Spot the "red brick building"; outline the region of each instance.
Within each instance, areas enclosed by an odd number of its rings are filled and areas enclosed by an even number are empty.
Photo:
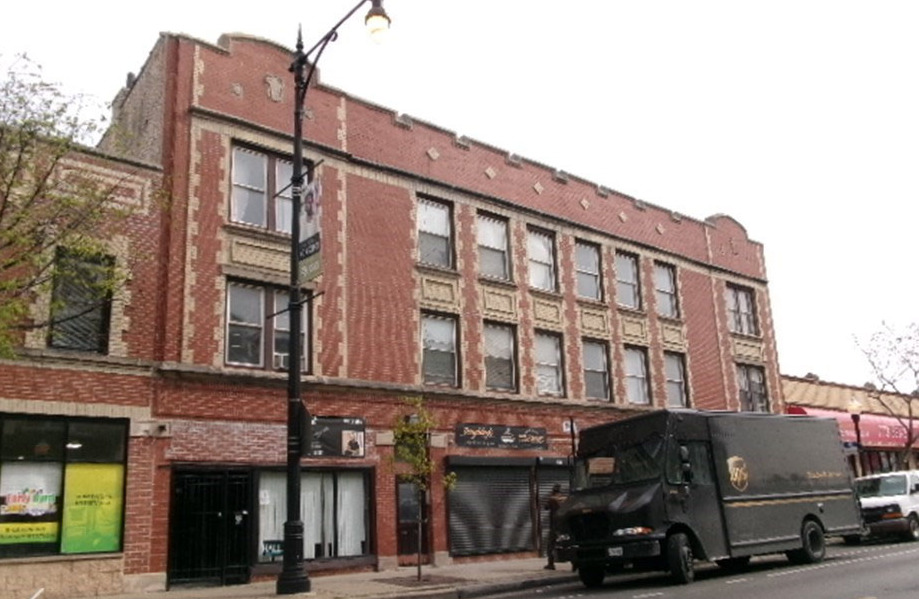
[[[415,559],[413,489],[399,482],[392,463],[394,422],[406,415],[405,397],[420,397],[439,425],[430,436],[430,450],[443,472],[457,472],[457,486],[448,494],[436,479],[424,509],[429,517],[421,542],[426,561],[485,559],[539,552],[544,515],[539,502],[554,482],[567,482],[572,426],[581,427],[664,406],[784,412],[762,246],[727,215],[699,221],[367,102],[315,81],[306,99],[305,152],[314,180],[321,181],[322,275],[303,287],[311,299],[304,329],[304,401],[317,421],[311,431],[315,454],[303,459],[302,498],[307,569],[391,568]],[[215,45],[179,35],[162,35],[137,78],[132,76],[114,104],[117,128],[99,147],[162,168],[169,202],[128,249],[146,254],[130,284],[137,294],[116,330],[119,352],[69,352],[36,347],[0,370],[0,419],[28,411],[56,419],[89,412],[121,420],[128,430],[122,540],[117,550],[80,556],[84,564],[105,564],[112,576],[99,591],[158,587],[187,582],[231,583],[278,575],[277,545],[285,513],[287,302],[293,97],[289,50],[264,40],[226,35]],[[62,547],[49,546],[1,566],[66,571],[73,559]]]

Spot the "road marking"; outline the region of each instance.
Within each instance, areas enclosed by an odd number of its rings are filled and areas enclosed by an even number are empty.
[[[780,577],[798,573],[815,569],[823,569],[863,562],[872,561],[891,556],[906,555],[919,552],[919,549],[911,549],[895,552],[862,556],[864,557],[855,557],[839,560],[833,559],[829,561],[802,567],[794,568],[775,572],[767,574],[767,577]]]
[[[659,597],[664,595],[664,593],[660,592],[652,592],[654,593],[650,593],[635,595],[632,597],[635,599],[643,599],[653,597]]]
[[[735,579],[730,579],[726,581],[726,584],[735,584],[747,582],[750,579],[746,578],[733,578]]]

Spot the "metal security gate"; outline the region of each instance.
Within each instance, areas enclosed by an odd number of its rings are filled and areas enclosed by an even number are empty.
[[[174,472],[168,580],[170,584],[192,583],[243,584],[249,581],[248,548],[250,544],[250,505],[252,501],[252,477],[249,471],[219,470],[178,470]]]
[[[549,529],[549,512],[546,508],[547,500],[554,484],[559,484],[563,494],[567,495],[569,491],[571,472],[569,459],[564,458],[539,458],[537,461],[535,483],[535,490],[539,505],[539,534],[540,544],[539,548],[540,554],[545,554],[547,546]]]
[[[536,536],[534,530],[534,504],[531,491],[532,460],[505,462],[498,462],[487,465],[464,465],[455,462],[450,469],[457,474],[457,482],[449,497],[450,554],[456,556],[532,551],[536,550]]]

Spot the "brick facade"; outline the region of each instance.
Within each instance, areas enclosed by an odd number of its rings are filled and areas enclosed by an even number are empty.
[[[452,456],[502,459],[567,457],[572,442],[564,425],[573,419],[579,428],[666,405],[665,350],[684,355],[689,405],[703,409],[739,409],[736,363],[763,368],[771,410],[781,413],[783,405],[762,247],[730,216],[700,221],[630,197],[427,123],[415,121],[317,82],[306,99],[306,154],[322,183],[323,275],[305,287],[315,294],[303,397],[313,415],[363,418],[368,428],[365,458],[304,458],[304,468],[358,469],[369,474],[369,559],[318,561],[309,568],[386,568],[411,558],[398,555],[396,478],[391,461],[393,422],[405,412],[401,398],[421,395],[440,426],[432,435],[431,452],[442,466]],[[279,469],[285,462],[286,372],[226,365],[228,281],[283,287],[288,283],[289,237],[231,221],[233,148],[243,146],[290,159],[293,104],[289,49],[245,36],[223,36],[216,46],[181,35],[162,35],[141,72],[118,97],[114,115],[130,139],[107,134],[100,147],[162,165],[167,200],[126,234],[125,251],[146,256],[136,262],[119,337],[124,349],[121,355],[102,357],[64,356],[36,346],[24,361],[5,363],[0,371],[0,409],[14,413],[46,401],[49,413],[91,413],[97,404],[131,421],[122,574],[103,591],[165,587],[168,577],[175,469]],[[422,384],[421,313],[453,314],[458,322],[459,387],[433,387]],[[418,263],[418,197],[430,197],[451,206],[453,269],[430,267]],[[486,388],[483,319],[515,326],[519,392],[498,394]],[[547,449],[484,449],[457,446],[453,427],[461,422],[546,429]],[[512,280],[499,283],[480,277],[476,225],[479,212],[507,219]],[[563,396],[539,396],[534,344],[538,330],[558,334],[563,344]],[[528,284],[528,230],[551,232],[555,241],[558,292],[533,291]],[[610,350],[611,401],[586,400],[581,339],[605,340]],[[580,239],[601,248],[602,301],[577,298],[575,243]],[[752,290],[759,334],[741,337],[728,331],[725,291],[728,283]],[[628,404],[622,351],[628,345],[647,349],[651,406]],[[638,255],[643,309],[616,308],[615,251]],[[435,481],[431,495],[431,560],[483,559],[451,556],[447,493]],[[655,260],[676,267],[680,318],[658,317],[654,289]],[[278,565],[252,564],[251,578],[277,576]]]

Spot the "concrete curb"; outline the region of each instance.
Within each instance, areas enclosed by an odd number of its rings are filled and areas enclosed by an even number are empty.
[[[561,584],[577,582],[579,580],[577,575],[569,576],[558,576],[520,580],[504,583],[491,583],[458,588],[457,591],[457,599],[472,599],[480,597],[525,590],[541,586],[557,585]]]

